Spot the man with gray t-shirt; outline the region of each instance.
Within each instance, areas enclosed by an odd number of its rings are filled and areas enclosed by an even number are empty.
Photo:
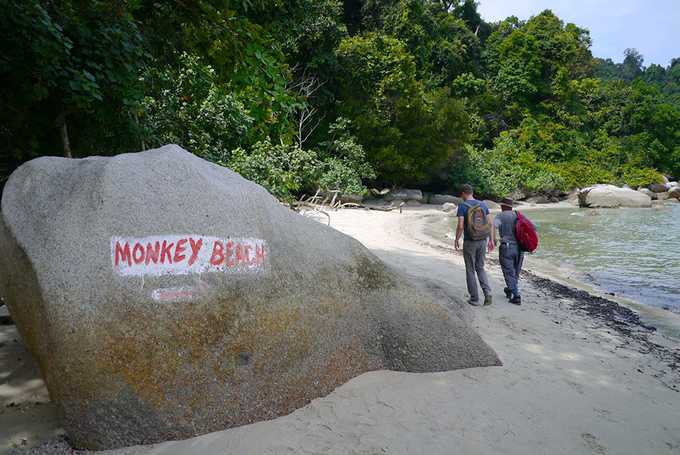
[[[518,284],[524,257],[524,253],[520,248],[515,235],[515,226],[517,219],[517,213],[513,211],[514,201],[508,198],[504,198],[500,203],[502,212],[494,217],[494,225],[498,232],[498,238],[500,238],[499,256],[499,260],[506,284],[504,291],[510,302],[517,305],[521,305],[521,296],[519,291]]]

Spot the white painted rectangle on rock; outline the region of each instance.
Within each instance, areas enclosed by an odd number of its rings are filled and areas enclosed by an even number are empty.
[[[168,302],[174,302],[189,301],[195,298],[197,293],[194,287],[171,287],[169,288],[164,288],[156,289],[151,292],[151,296],[154,301],[163,303]]]
[[[192,235],[169,235],[141,237],[111,237],[111,258],[113,269],[117,274],[124,276],[152,276],[198,274],[209,272],[219,272],[236,273],[259,272],[264,270],[267,253],[265,240],[250,238],[221,238],[191,234]]]

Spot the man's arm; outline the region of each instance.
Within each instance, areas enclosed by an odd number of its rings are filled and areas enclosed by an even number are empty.
[[[454,246],[456,250],[460,249],[460,246],[459,241],[464,229],[464,217],[462,216],[458,216],[458,223],[457,223],[455,239]]]
[[[491,214],[487,214],[487,218],[488,222],[492,227],[491,232],[488,243],[488,249],[489,251],[493,251],[496,243],[496,228],[494,222],[493,216]]]

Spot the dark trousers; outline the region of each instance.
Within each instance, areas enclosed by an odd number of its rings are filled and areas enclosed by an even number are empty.
[[[523,262],[524,253],[519,250],[519,246],[515,243],[502,242],[499,249],[499,259],[501,267],[507,287],[511,290],[513,296],[519,296],[518,282]]]

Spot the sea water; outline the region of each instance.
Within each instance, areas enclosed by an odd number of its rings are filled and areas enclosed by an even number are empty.
[[[537,260],[544,260],[554,265],[575,270],[582,278],[607,291],[646,304],[665,308],[680,314],[680,204],[671,202],[660,209],[565,209],[531,211],[525,212],[537,225],[541,243],[539,249],[534,255]]]

